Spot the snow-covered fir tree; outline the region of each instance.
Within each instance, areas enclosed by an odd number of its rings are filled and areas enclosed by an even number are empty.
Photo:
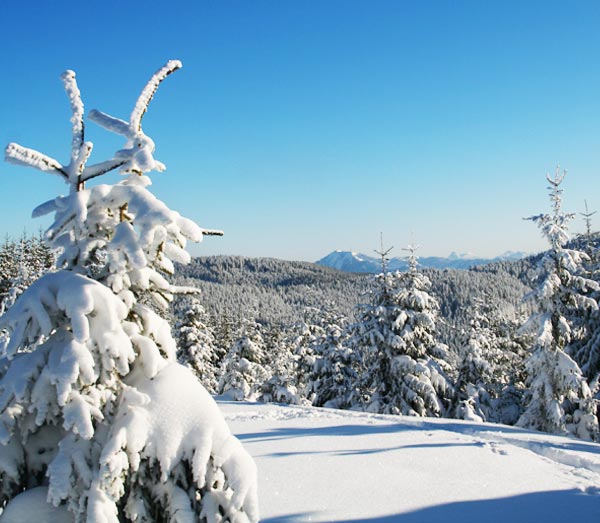
[[[580,339],[573,343],[567,349],[569,354],[576,361],[591,387],[593,391],[598,392],[600,377],[600,311],[594,311],[589,314],[589,318],[583,327],[583,332],[580,331]],[[596,302],[600,302],[600,293],[596,292],[591,295]]]
[[[586,316],[588,310],[597,310],[597,303],[588,296],[589,291],[598,289],[598,284],[583,275],[583,263],[587,256],[583,251],[565,248],[568,237],[568,223],[575,215],[562,212],[562,190],[560,186],[566,174],[557,168],[554,176],[547,175],[553,212],[530,217],[538,226],[550,245],[550,249],[540,259],[538,285],[527,298],[536,301],[540,311],[533,313],[523,328],[535,332],[535,339],[531,354],[526,363],[528,389],[525,400],[526,409],[518,421],[518,426],[558,434],[570,433],[582,438],[595,439],[598,434],[598,424],[596,416],[596,403],[592,398],[589,386],[578,365],[566,352],[572,340],[572,332],[579,319]]]
[[[300,403],[312,404],[312,395],[309,389],[311,374],[315,361],[315,347],[318,339],[323,333],[323,329],[318,324],[323,313],[320,309],[309,307],[303,310],[303,319],[298,323],[293,326],[291,336],[292,351],[295,359],[295,385]]]
[[[218,393],[226,395],[235,401],[250,400],[256,400],[260,394],[261,386],[271,377],[267,367],[267,359],[261,325],[251,320],[244,320],[243,325],[242,335],[232,346],[222,362],[218,387]]]
[[[490,297],[475,298],[471,310],[471,317],[464,341],[459,348],[460,361],[455,382],[455,401],[454,414],[456,418],[514,424],[520,415],[520,398],[523,386],[522,371],[524,360],[523,340],[516,334],[516,321],[510,317],[510,311],[499,311]]]
[[[351,347],[347,330],[347,321],[344,316],[331,310],[324,310],[322,315],[321,324],[322,334],[315,339],[314,361],[308,385],[309,396],[312,400],[313,405],[334,408],[340,408],[345,409],[360,405],[360,391],[358,387],[358,378],[362,363],[362,359],[360,353]]]
[[[33,215],[54,214],[54,220],[46,234],[50,247],[60,250],[56,272],[46,274],[30,285],[0,320],[0,327],[8,330],[10,337],[0,357],[0,506],[8,513],[32,499],[45,499],[76,523],[158,523],[258,521],[255,465],[229,430],[215,403],[190,370],[176,362],[176,348],[169,324],[155,311],[167,306],[175,290],[164,276],[173,271],[175,261],[185,263],[190,259],[184,248],[187,240],[199,241],[206,232],[152,196],[147,172],[166,168],[154,158],[154,143],[142,130],[142,118],[161,81],[182,66],[179,61],[170,61],[151,78],[136,102],[128,122],[94,110],[88,116],[103,127],[126,137],[126,146],[107,161],[87,166],[93,144],[84,140],[84,109],[73,71],[68,71],[61,76],[72,108],[72,144],[69,162],[64,164],[42,153],[11,143],[6,149],[7,160],[59,176],[69,185],[70,192],[40,206]],[[89,181],[117,168],[126,175],[120,183],[89,186]]]
[[[271,330],[265,340],[266,354],[265,366],[268,370],[269,377],[262,384],[260,390],[259,400],[265,402],[278,402],[292,404],[299,404],[300,400],[296,385],[297,379],[296,375],[297,363],[297,358],[295,357],[293,343],[282,329],[276,328]]]
[[[448,356],[448,349],[436,340],[437,301],[426,291],[430,285],[428,278],[417,270],[415,247],[409,246],[409,270],[405,273],[387,273],[385,262],[385,254],[382,249],[382,273],[377,276],[370,303],[362,308],[360,319],[354,327],[353,345],[364,355],[362,382],[361,386],[367,398],[366,409],[374,412],[423,416],[445,416],[450,406],[453,390],[447,374],[448,366],[445,360]]]
[[[182,321],[176,325],[177,349],[177,356],[179,362],[189,367],[208,391],[212,394],[216,392],[218,380],[218,370],[221,360],[208,314],[196,298],[192,298],[188,307],[184,310]]]
[[[578,323],[574,338],[567,349],[569,353],[579,365],[590,386],[598,392],[600,377],[600,310],[596,309],[587,310],[587,317],[583,316]],[[584,262],[589,277],[600,284],[600,254],[599,249],[600,243],[599,234],[594,232],[592,228],[591,218],[597,211],[590,212],[585,201],[586,213],[581,213],[585,220],[586,232],[580,238],[583,242],[583,249],[589,259]],[[600,290],[591,290],[590,295],[596,302],[600,304]]]
[[[469,383],[474,386],[471,390],[477,394],[472,397],[472,405],[480,406],[479,415],[486,421],[514,425],[522,413],[521,403],[525,382],[524,364],[526,356],[526,347],[531,344],[528,336],[518,332],[518,328],[522,322],[522,314],[507,310],[501,311],[490,297],[475,299],[467,347],[476,344],[476,355],[471,362],[463,360],[457,379],[457,394],[456,401],[461,402],[461,384]]]
[[[488,316],[483,313],[484,304],[480,300],[476,305],[467,342],[460,349],[460,363],[455,384],[455,409],[454,416],[460,419],[479,421],[490,421],[491,409],[489,389],[491,385],[493,370],[488,358],[495,344],[494,334],[489,327]]]
[[[592,223],[592,218],[598,211],[589,211],[588,206],[587,200],[584,200],[585,208],[585,213],[579,213],[583,217],[586,228],[585,232],[582,236],[584,240],[585,246],[585,251],[591,259],[595,254],[596,249],[594,244],[594,240],[598,233],[594,234]]]
[[[0,315],[12,305],[18,296],[34,281],[43,274],[51,270],[54,265],[54,255],[52,251],[39,236],[28,237],[24,235],[17,241],[7,239],[0,247]]]

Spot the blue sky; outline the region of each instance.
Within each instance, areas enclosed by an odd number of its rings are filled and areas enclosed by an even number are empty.
[[[205,227],[225,229],[225,236],[191,248],[193,254],[238,254],[314,261],[334,249],[370,252],[378,246],[380,231],[397,256],[413,235],[422,255],[446,255],[452,250],[492,256],[507,250],[537,251],[545,246],[534,224],[521,219],[549,209],[545,177],[559,162],[569,173],[564,183],[566,211],[583,212],[586,198],[591,209],[600,209],[600,2],[506,1],[267,1],[72,2],[38,1],[4,3],[0,20],[1,67],[4,72],[0,88],[0,139],[38,149],[64,162],[69,155],[69,107],[58,76],[64,69],[75,69],[86,107],[126,118],[147,78],[171,57],[181,59],[185,67],[163,83],[144,120],[144,129],[157,143],[156,157],[167,165],[167,172],[153,176],[155,193],[169,205]],[[0,233],[18,235],[24,230],[35,232],[47,223],[29,218],[33,207],[68,189],[57,177],[0,163]],[[101,161],[122,143],[90,122],[86,136],[96,144],[92,161]],[[571,230],[584,230],[578,216]]]

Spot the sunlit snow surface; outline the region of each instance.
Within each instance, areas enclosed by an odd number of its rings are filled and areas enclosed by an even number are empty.
[[[256,460],[259,476],[259,496],[262,521],[266,523],[332,522],[390,523],[507,522],[514,523],[540,521],[547,523],[598,519],[600,515],[600,445],[503,426],[450,420],[424,419],[365,414],[336,410],[231,402],[220,400],[219,404],[231,429]]]

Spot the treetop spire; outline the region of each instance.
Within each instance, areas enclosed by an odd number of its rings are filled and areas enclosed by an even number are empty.
[[[68,69],[60,76],[70,103],[72,132],[70,159],[68,164],[63,164],[57,160],[34,149],[28,148],[16,143],[9,143],[5,150],[5,159],[11,163],[30,167],[59,176],[70,186],[72,192],[79,192],[85,188],[85,182],[119,168],[123,172],[133,172],[141,174],[154,170],[161,172],[165,170],[165,165],[153,158],[155,146],[151,138],[144,134],[141,123],[148,106],[160,84],[167,76],[183,66],[179,60],[171,60],[154,74],[143,89],[132,111],[129,123],[93,109],[88,115],[91,120],[108,130],[124,136],[127,140],[125,148],[116,152],[113,158],[90,166],[86,166],[94,144],[85,141],[84,106],[76,79],[76,73]]]
[[[414,273],[417,269],[418,263],[416,255],[416,252],[421,246],[413,243],[402,249],[403,251],[407,251],[409,253],[407,257],[409,265],[409,272]]]
[[[384,249],[383,234],[381,231],[380,236],[380,250],[375,249],[374,252],[381,256],[382,273],[385,275],[387,271],[387,263],[389,259],[387,256],[392,250],[393,246],[390,247],[386,250]]]

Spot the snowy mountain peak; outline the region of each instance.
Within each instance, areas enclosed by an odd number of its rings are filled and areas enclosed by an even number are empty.
[[[472,253],[458,253],[454,250],[448,257],[418,257],[418,264],[422,267],[427,268],[450,269],[468,269],[477,265],[483,265],[494,262],[506,260],[513,261],[527,257],[528,253],[508,251],[494,258],[485,258],[477,257]],[[374,257],[352,251],[335,250],[315,263],[319,265],[328,267],[348,272],[369,273],[377,273],[381,271],[381,262],[379,258]],[[390,270],[407,270],[406,258],[401,257],[390,258],[388,266]]]
[[[377,272],[380,263],[378,261],[363,254],[351,251],[346,251],[336,250],[318,261],[317,264],[348,272]]]

